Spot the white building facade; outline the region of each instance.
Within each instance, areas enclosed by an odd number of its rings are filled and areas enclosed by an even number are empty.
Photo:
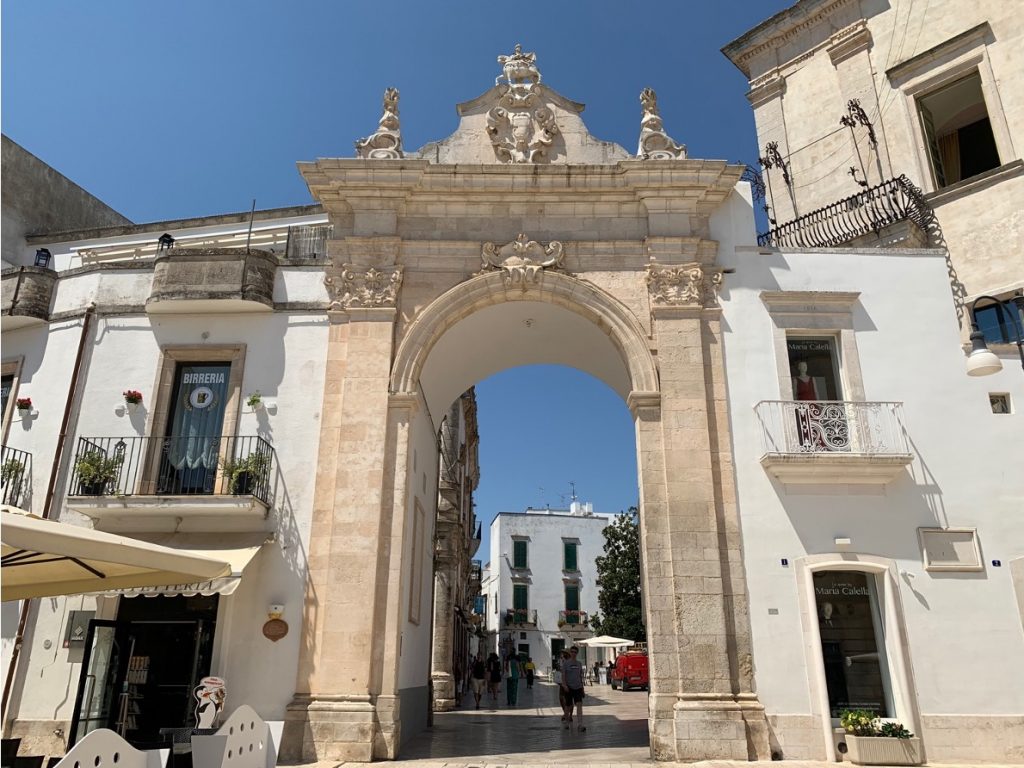
[[[568,510],[527,508],[523,513],[500,512],[490,526],[490,560],[484,592],[487,596],[486,628],[493,636],[491,647],[497,649],[504,659],[513,653],[532,658],[541,675],[550,675],[552,660],[561,650],[595,634],[590,625],[591,618],[598,610],[596,558],[604,553],[604,529],[612,520],[612,516],[593,513],[592,504],[574,501]]]

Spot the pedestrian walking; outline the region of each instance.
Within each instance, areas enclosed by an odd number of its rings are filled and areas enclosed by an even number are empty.
[[[507,706],[512,707],[517,706],[519,682],[523,674],[523,666],[518,654],[515,654],[510,657],[508,664],[508,672],[506,684],[506,694]]]
[[[607,663],[606,674],[606,684],[611,685],[612,681],[612,674],[615,667],[614,660],[610,659]]]
[[[583,723],[583,703],[584,693],[583,688],[586,671],[577,658],[579,650],[577,646],[573,646],[569,651],[569,659],[562,664],[562,687],[565,691],[569,709],[568,721],[570,729],[573,721],[572,708],[575,704],[576,712],[576,720],[578,732],[585,732],[586,728]]]
[[[600,673],[601,665],[599,661],[595,660],[593,666],[593,683],[597,685],[600,681]]]
[[[569,659],[569,655],[568,651],[563,650],[560,654],[553,662],[552,675],[558,691],[559,705],[562,712],[561,719],[566,729],[570,728],[572,709],[565,689],[562,684],[562,665]]]
[[[536,671],[536,666],[532,660],[532,657],[527,657],[527,661],[524,666],[525,670],[528,689],[532,689]]]
[[[497,703],[499,690],[502,677],[502,667],[501,662],[496,653],[492,652],[489,657],[487,662],[488,684],[488,690],[492,702]]]
[[[470,672],[471,676],[471,685],[476,709],[480,709],[480,703],[487,679],[487,668],[482,654],[478,654],[472,663]]]

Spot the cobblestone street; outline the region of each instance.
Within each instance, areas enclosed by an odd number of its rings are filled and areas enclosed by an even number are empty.
[[[497,702],[491,702],[486,693],[479,709],[475,709],[472,695],[465,696],[461,709],[435,715],[434,725],[412,740],[401,752],[401,760],[423,760],[466,763],[628,763],[649,761],[647,692],[641,690],[615,691],[605,685],[587,686],[584,704],[584,732],[579,732],[574,722],[571,731],[561,722],[556,687],[550,683],[538,681],[530,691],[523,681],[520,685],[518,707],[510,708],[505,705],[505,690],[500,691]]]

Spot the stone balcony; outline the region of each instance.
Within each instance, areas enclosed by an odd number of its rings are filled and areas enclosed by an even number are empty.
[[[902,416],[902,402],[808,401],[762,401],[755,406],[755,415],[761,427],[764,450],[760,463],[770,475],[785,484],[868,484],[884,485],[896,479],[913,459]]]
[[[58,274],[52,269],[33,266],[23,266],[2,271],[2,329],[6,331],[47,322]]]
[[[173,313],[271,311],[273,307],[273,291],[278,260],[276,255],[267,251],[225,248],[172,248],[158,255],[155,260],[153,281],[150,295],[146,302],[146,310],[150,313]]]

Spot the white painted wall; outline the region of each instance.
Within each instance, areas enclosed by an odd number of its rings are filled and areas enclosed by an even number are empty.
[[[512,633],[516,647],[522,643],[530,643],[530,653],[541,674],[550,674],[551,638],[565,638],[567,647],[580,638],[594,635],[593,631],[571,633],[558,626],[559,612],[565,609],[564,579],[574,574],[563,571],[563,539],[578,539],[577,562],[579,570],[580,610],[592,614],[598,611],[598,596],[596,558],[604,553],[603,529],[614,519],[612,515],[598,514],[588,516],[571,514],[566,510],[528,510],[523,513],[500,512],[491,523],[488,622],[488,631],[497,630],[500,639]],[[520,627],[506,628],[503,619],[505,612],[513,607],[513,537],[526,537],[528,541],[528,563],[529,611],[537,610],[537,628],[527,630]],[[526,640],[520,638],[520,633],[526,631]]]
[[[918,702],[923,714],[1024,712],[1024,639],[1007,563],[1024,552],[1024,529],[1019,522],[1024,503],[1023,374],[1015,357],[1005,357],[1002,373],[978,380],[967,376],[943,255],[936,251],[837,250],[833,252],[760,252],[729,233],[752,230],[746,195],[735,194],[712,218],[713,236],[721,241],[720,264],[737,272],[727,276],[722,296],[725,358],[753,639],[757,691],[769,714],[810,712],[809,665],[800,623],[796,568],[781,566],[780,559],[833,552],[837,535],[852,538],[851,552],[889,558],[900,573],[894,596],[903,615]],[[753,405],[762,400],[781,399],[770,316],[759,296],[762,290],[860,291],[853,318],[866,400],[901,401],[915,461],[901,477],[873,495],[850,487],[789,489],[773,480],[759,464],[763,444]],[[937,574],[923,570],[917,527],[977,527],[986,570]],[[992,415],[987,392],[1011,392],[1015,414]]]

